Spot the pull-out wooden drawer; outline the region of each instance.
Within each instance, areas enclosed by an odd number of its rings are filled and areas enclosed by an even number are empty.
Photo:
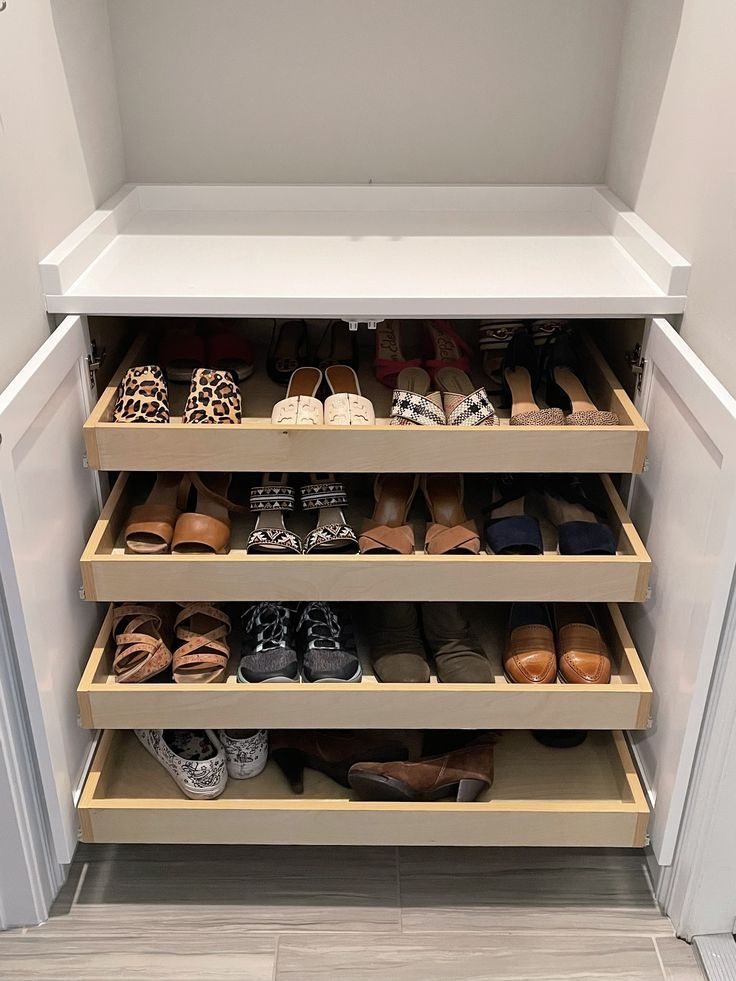
[[[593,342],[581,331],[586,361],[585,383],[597,407],[617,413],[622,425],[614,427],[510,427],[507,412],[502,412],[499,427],[390,427],[388,421],[392,391],[374,379],[371,354],[366,353],[360,373],[361,391],[373,401],[378,421],[376,426],[276,426],[269,421],[274,403],[284,397],[284,389],[270,380],[262,369],[266,351],[259,348],[257,331],[253,334],[258,352],[256,374],[240,385],[245,415],[241,425],[209,426],[185,425],[181,418],[188,385],[169,385],[172,419],[168,424],[120,424],[112,421],[118,386],[126,368],[155,359],[155,344],[144,334],[137,339],[83,427],[89,465],[102,470],[125,471],[174,470],[280,472],[488,472],[640,472],[643,466],[649,429]],[[474,379],[479,386],[489,383],[481,374]]]
[[[125,554],[123,532],[130,508],[144,499],[152,481],[136,476],[120,475],[82,556],[82,576],[87,600],[227,601],[248,600],[411,600],[504,601],[518,599],[553,601],[625,602],[645,599],[651,561],[609,477],[601,477],[609,523],[619,544],[616,556],[559,556],[554,529],[542,525],[548,549],[542,556],[451,555],[430,557],[421,551],[425,525],[423,516],[417,519],[416,538],[418,551],[413,555],[297,555],[252,556],[245,553],[248,534],[253,525],[250,516],[234,515],[230,554],[220,556],[183,554],[153,555]],[[351,503],[347,518],[358,531],[365,516],[371,513],[371,481],[358,478],[348,485]],[[469,514],[480,516],[486,485],[479,477],[474,491],[469,480],[465,499]],[[303,536],[315,523],[313,512],[296,514],[289,527]]]
[[[583,744],[573,749],[552,749],[538,744],[529,732],[504,732],[497,747],[494,786],[477,803],[465,804],[442,802],[426,804],[351,801],[351,792],[316,771],[305,770],[305,794],[294,796],[280,770],[272,761],[256,779],[229,782],[221,799],[195,802],[185,798],[168,774],[142,747],[131,731],[105,731],[78,806],[84,842],[445,845],[642,847],[649,810],[622,733],[590,733]]]
[[[490,685],[451,685],[439,683],[434,674],[429,684],[383,684],[375,678],[360,630],[361,616],[370,615],[370,606],[353,610],[364,677],[356,684],[328,685],[301,683],[239,684],[236,679],[241,644],[236,629],[231,636],[232,655],[226,680],[219,684],[175,684],[167,674],[144,684],[119,684],[111,670],[115,647],[112,635],[112,607],[108,612],[78,689],[81,722],[89,728],[238,728],[245,723],[254,728],[366,728],[637,729],[647,725],[652,690],[617,605],[598,606],[597,614],[615,665],[610,685],[575,685],[558,682],[549,686],[511,684],[506,680],[501,663],[508,606],[501,604],[484,604],[469,610],[473,626],[493,667],[495,682]]]

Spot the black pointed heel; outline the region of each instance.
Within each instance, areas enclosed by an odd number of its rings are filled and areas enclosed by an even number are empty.
[[[271,757],[283,772],[294,794],[300,795],[304,794],[304,756],[299,750],[283,748],[272,751]]]

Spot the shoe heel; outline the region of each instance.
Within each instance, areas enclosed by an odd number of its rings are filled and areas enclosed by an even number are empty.
[[[466,778],[459,781],[456,800],[458,803],[463,802],[474,802],[483,790],[490,786],[485,780]]]
[[[279,749],[273,751],[271,755],[274,761],[280,768],[284,774],[294,794],[301,795],[304,791],[303,770],[304,772],[304,762],[302,753],[297,750],[291,749]]]

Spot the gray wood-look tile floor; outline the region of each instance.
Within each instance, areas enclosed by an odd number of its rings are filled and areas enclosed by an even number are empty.
[[[690,947],[674,937],[671,925],[657,910],[641,853],[616,850],[244,847],[190,846],[80,846],[67,883],[45,925],[0,934],[0,979],[84,981],[143,979],[238,981],[377,981],[568,981],[699,981],[702,977]]]

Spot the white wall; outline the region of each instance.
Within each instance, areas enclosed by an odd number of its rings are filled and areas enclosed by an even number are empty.
[[[109,0],[129,180],[136,181],[249,182],[478,181],[499,182],[597,182],[605,171],[625,2],[617,0],[172,0]]]
[[[0,334],[3,343],[0,361],[0,386],[1,390],[47,337],[49,330],[38,272],[38,261],[124,181],[124,162],[105,0],[11,0],[0,18]]]
[[[731,392],[736,395],[736,304],[733,299],[736,270],[736,5],[730,0],[631,0],[626,23],[618,95],[607,180],[612,188],[693,264],[687,308],[682,325],[682,336]]]

